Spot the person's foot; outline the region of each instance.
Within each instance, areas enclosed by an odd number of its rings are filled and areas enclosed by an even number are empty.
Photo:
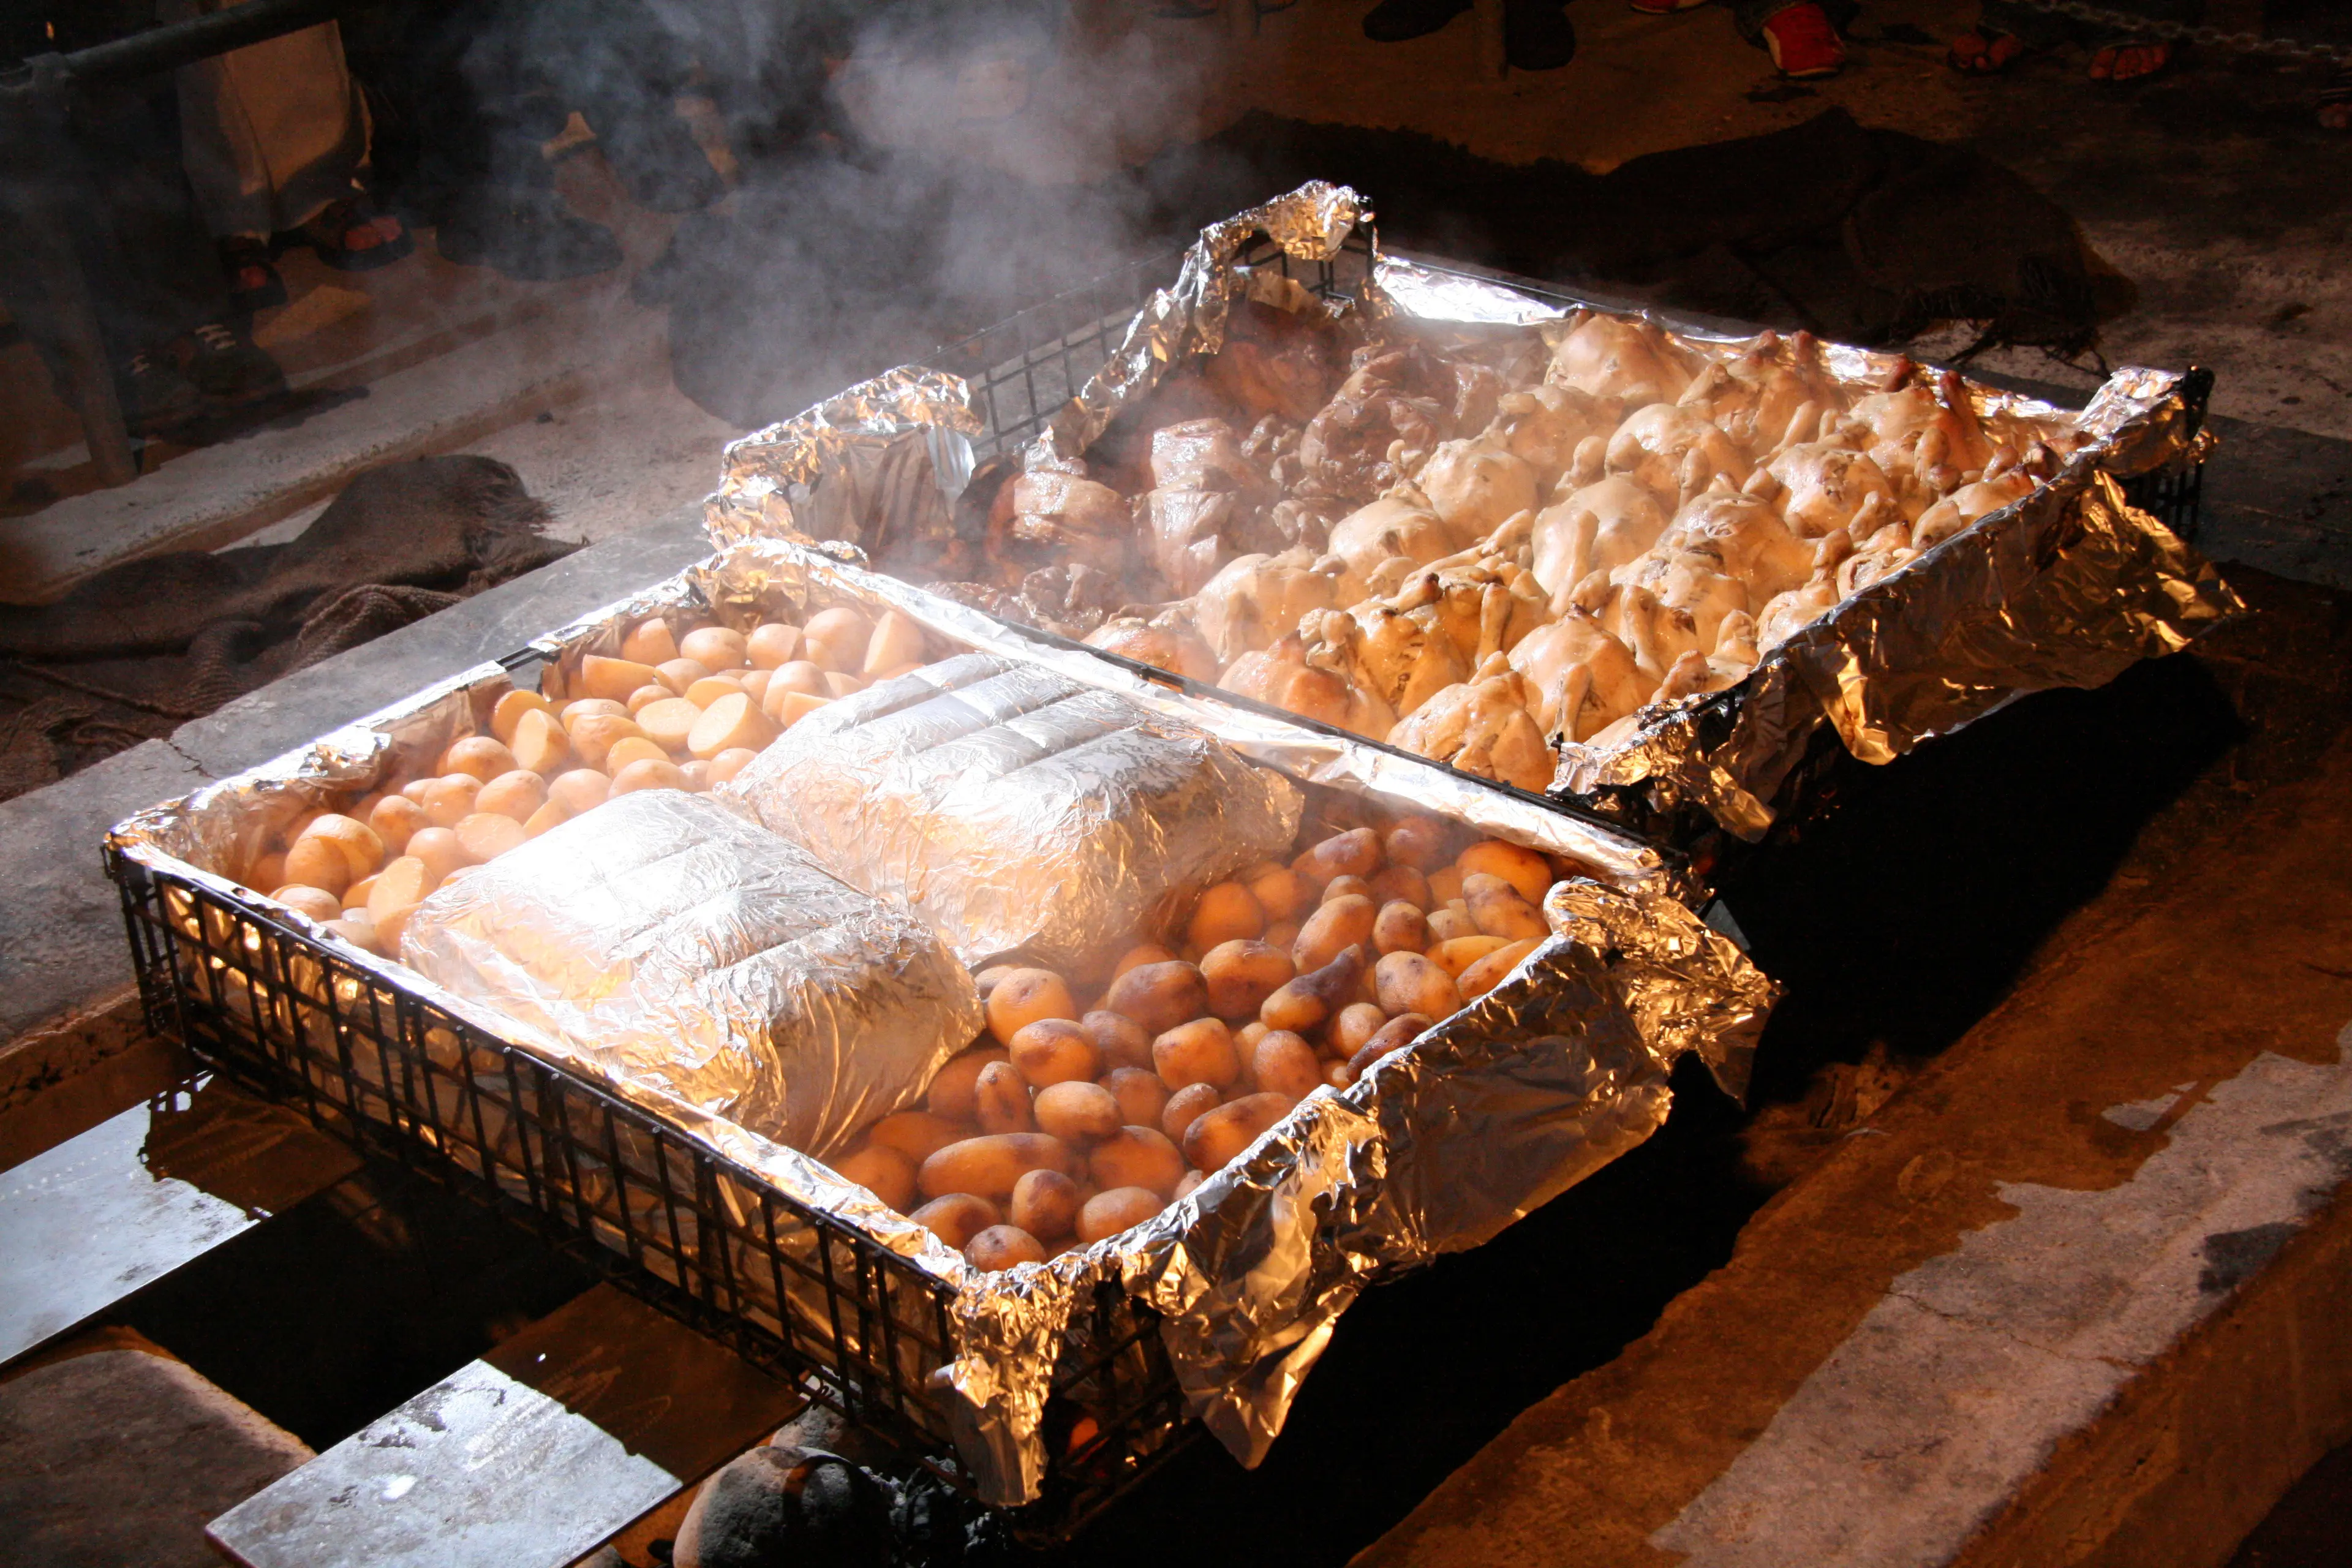
[[[152,435],[183,424],[202,410],[203,395],[167,356],[143,353],[132,356],[120,379],[126,427],[135,434]]]
[[[2172,62],[2172,47],[2168,42],[2124,43],[2103,47],[2095,53],[2089,68],[2091,79],[2117,83],[2144,79],[2160,73]]]
[[[1382,0],[1363,18],[1362,30],[1369,40],[1382,43],[1402,42],[1438,31],[1455,16],[1471,8],[1472,0]]]
[[[173,353],[186,376],[209,403],[236,407],[284,391],[284,374],[275,360],[243,332],[224,321],[204,323],[173,344]]]
[[[1843,42],[1820,5],[1807,0],[1774,14],[1763,26],[1765,45],[1780,75],[1794,80],[1815,79],[1836,75],[1847,60]]]
[[[400,260],[413,252],[415,240],[397,216],[378,212],[363,195],[331,202],[304,226],[281,237],[287,245],[307,245],[329,266],[346,271],[370,270]]]
[[[1504,36],[1506,62],[1513,68],[1525,71],[1541,71],[1562,68],[1573,58],[1577,48],[1576,34],[1565,13],[1565,0],[1505,0]]]
[[[456,264],[488,266],[510,278],[524,280],[557,280],[604,272],[620,265],[625,256],[611,230],[570,213],[553,190],[519,190],[474,192],[457,205],[438,226],[436,241],[443,257]]]
[[[257,310],[287,304],[289,298],[284,282],[277,271],[267,242],[255,237],[240,236],[220,240],[218,247],[224,272],[227,279],[232,310],[248,318]]]
[[[1980,29],[1955,37],[1948,49],[1947,65],[1963,74],[1983,76],[2000,75],[2028,52],[2023,41],[2011,34]]]

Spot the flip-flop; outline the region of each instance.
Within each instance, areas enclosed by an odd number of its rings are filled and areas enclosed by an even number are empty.
[[[2147,80],[2165,73],[2176,63],[2178,56],[2174,46],[2163,40],[2125,39],[2102,45],[2094,51],[2089,68],[2090,79],[2119,85]],[[2115,66],[2120,56],[2127,50],[2153,50],[2159,55],[2158,61],[2152,68],[2122,77],[2114,75]]]
[[[308,223],[282,239],[287,246],[307,245],[329,266],[346,271],[370,270],[400,260],[414,251],[414,237],[396,216],[375,212],[362,197],[352,197],[333,202]]]
[[[1948,49],[1947,65],[1965,76],[1990,77],[2003,74],[2032,51],[2012,34],[1979,29],[1956,37]],[[1963,41],[1975,41],[1979,47],[1973,50],[1963,50]],[[2006,53],[2000,51],[2004,42],[2014,47]]]

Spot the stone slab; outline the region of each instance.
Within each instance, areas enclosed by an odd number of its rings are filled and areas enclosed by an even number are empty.
[[[214,1521],[207,1535],[226,1557],[249,1568],[554,1568],[571,1563],[786,1420],[803,1403],[790,1387],[612,1286],[598,1286]]]
[[[2248,563],[2284,577],[2340,588],[2352,588],[2352,441],[2282,427],[2217,417],[2211,423],[2221,443],[2206,468],[2201,524],[2196,540],[2199,548],[2217,562]]]
[[[2198,851],[2128,919],[2065,931],[2004,1004],[1748,1224],[1729,1266],[1676,1299],[1646,1337],[1531,1408],[1357,1561],[1368,1564],[1860,1564],[2219,1563],[2302,1471],[2352,1431],[2352,752],[2340,745],[2314,777],[2265,796],[2232,832]]]

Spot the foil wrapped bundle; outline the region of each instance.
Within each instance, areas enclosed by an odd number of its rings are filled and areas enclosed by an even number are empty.
[[[675,790],[625,795],[443,887],[418,907],[403,938],[403,961],[455,994],[487,1004],[540,1037],[552,1054],[580,1061],[610,1080],[636,1082],[795,1149],[820,1153],[851,1131],[919,1097],[940,1064],[969,1043],[983,1023],[971,975],[922,924],[841,883],[800,850],[709,799]]]
[[[1152,714],[1118,694],[995,655],[968,654],[840,700],[800,721],[726,787],[770,828],[800,846],[849,883],[929,921],[970,964],[1013,955],[1071,973],[1090,973],[1179,898],[1257,861],[1285,854],[1297,828],[1303,802],[1295,785],[1269,769],[1254,766],[1209,734]]]

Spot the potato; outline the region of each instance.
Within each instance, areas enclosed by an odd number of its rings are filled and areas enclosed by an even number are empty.
[[[1171,1194],[1184,1173],[1184,1159],[1172,1141],[1156,1130],[1129,1124],[1094,1147],[1087,1158],[1087,1171],[1097,1186],[1106,1191],[1123,1186],[1145,1187],[1164,1199]]]
[[[758,752],[751,748],[739,747],[721,752],[709,761],[709,778],[714,785],[730,782],[758,757]]]
[[[710,677],[714,671],[698,660],[678,658],[665,662],[657,668],[656,672],[669,695],[683,697],[697,682]]]
[[[1381,868],[1384,858],[1379,835],[1371,828],[1362,827],[1338,834],[1312,847],[1302,858],[1306,864],[1296,867],[1307,877],[1318,883],[1326,883],[1337,877],[1346,875],[1368,878]]]
[[[621,701],[641,686],[661,682],[656,667],[636,661],[590,655],[581,660],[579,685],[583,693],[590,698]]]
[[[1076,1232],[1080,1242],[1089,1244],[1118,1234],[1156,1215],[1165,1205],[1162,1194],[1142,1186],[1124,1186],[1106,1190],[1087,1200],[1077,1215]]]
[[[763,712],[766,691],[772,679],[772,670],[756,669],[730,672],[741,689],[751,697],[755,704],[761,705]]]
[[[1381,906],[1375,921],[1372,940],[1376,951],[1381,954],[1402,951],[1423,952],[1430,943],[1430,927],[1422,909],[1409,902],[1395,900]]]
[[[1020,1176],[1034,1169],[1067,1170],[1071,1151],[1057,1139],[1037,1132],[1011,1132],[973,1137],[942,1147],[926,1158],[919,1168],[919,1185],[927,1198],[950,1193],[972,1194],[1000,1203],[1007,1199]]]
[[[1073,1232],[1084,1200],[1076,1183],[1062,1172],[1040,1169],[1028,1172],[1015,1184],[1006,1212],[1010,1224],[1046,1242],[1057,1239]]]
[[[1324,886],[1318,903],[1327,903],[1337,898],[1356,897],[1371,898],[1370,883],[1364,878],[1353,876],[1340,876]]]
[[[1331,1053],[1343,1058],[1352,1057],[1358,1049],[1387,1023],[1389,1016],[1383,1005],[1368,1003],[1355,1003],[1345,1007],[1330,1021],[1326,1033],[1327,1047]],[[1412,957],[1423,965],[1429,962],[1417,952]]]
[[[683,694],[685,700],[694,704],[699,709],[706,709],[724,696],[749,693],[731,670],[704,677],[689,684]]]
[[[1208,1012],[1209,997],[1202,971],[1189,963],[1171,961],[1144,964],[1129,970],[1114,980],[1103,1005],[1134,1020],[1156,1037],[1189,1020],[1199,1018]]]
[[[571,819],[572,814],[559,803],[550,800],[538,808],[524,823],[526,838],[535,838],[553,827]]]
[[[886,610],[873,626],[857,672],[870,681],[908,663],[919,663],[925,656],[925,635],[917,622],[895,610]]]
[[[1172,1091],[1195,1083],[1210,1083],[1223,1089],[1232,1087],[1241,1076],[1241,1062],[1228,1026],[1219,1018],[1198,1018],[1156,1036],[1152,1047],[1155,1069]]]
[[[460,820],[454,831],[471,860],[486,862],[525,842],[527,837],[520,822],[511,816],[488,812],[477,812]]]
[[[1011,1063],[1028,1085],[1042,1089],[1051,1085],[1075,1081],[1090,1081],[1103,1071],[1102,1056],[1081,1024],[1062,1018],[1043,1018],[1018,1030],[1008,1043]]]
[[[1171,1142],[1181,1144],[1184,1133],[1198,1117],[1223,1103],[1224,1096],[1215,1085],[1199,1082],[1169,1094],[1156,1123]]]
[[[702,709],[688,699],[682,697],[667,697],[638,710],[634,715],[635,721],[646,738],[671,753],[686,751],[688,737],[703,715]]]
[[[349,861],[340,846],[326,839],[301,837],[285,853],[280,881],[321,889],[331,896],[339,896],[354,880]]]
[[[1349,947],[1320,969],[1301,974],[1275,992],[1260,1008],[1260,1018],[1272,1028],[1307,1035],[1357,998],[1366,966],[1361,948]]]
[[[669,688],[660,685],[649,685],[639,689],[629,696],[625,704],[628,716],[635,720],[640,716],[644,709],[656,702],[673,700],[676,695]]]
[[[510,747],[524,713],[537,711],[552,718],[553,706],[546,697],[536,691],[515,689],[503,694],[494,707],[491,719],[491,731],[499,742]]]
[[[417,804],[403,795],[394,795],[378,801],[368,815],[369,826],[375,831],[386,855],[395,857],[403,853],[410,836],[420,828],[430,825],[430,820]]]
[[[1285,921],[1304,910],[1314,900],[1314,888],[1307,879],[1286,867],[1270,864],[1244,872],[1244,882],[1268,920]]]
[[[828,671],[825,676],[825,684],[829,697],[835,699],[851,695],[865,689],[865,683],[856,677],[844,672]]]
[[[385,950],[379,945],[383,938],[371,919],[362,911],[346,911],[340,919],[321,923],[323,931],[365,951],[383,953]]]
[[[376,874],[372,874],[348,886],[340,901],[342,910],[362,910],[376,880]]]
[[[1391,1019],[1360,1046],[1345,1060],[1349,1083],[1360,1078],[1382,1058],[1411,1044],[1433,1025],[1431,1017],[1418,1013],[1407,1013]]]
[[[1370,943],[1379,910],[1368,897],[1349,894],[1323,904],[1307,920],[1292,950],[1293,963],[1301,973],[1320,969],[1344,950]]]
[[[432,891],[441,879],[424,860],[415,856],[404,856],[394,860],[373,879],[367,908],[370,920],[382,928],[394,913],[413,908]]]
[[[1380,1006],[1391,1016],[1416,1012],[1431,1018],[1446,1017],[1458,1009],[1462,1000],[1450,973],[1430,958],[1417,952],[1397,952],[1382,956],[1374,971]]]
[[[606,757],[612,746],[622,739],[633,736],[644,737],[645,731],[625,715],[596,714],[582,719],[569,732],[573,752],[585,765],[601,769],[605,768]]]
[[[269,894],[274,900],[315,921],[322,923],[341,919],[345,907],[343,900],[336,894],[317,887],[299,884],[286,884]]]
[[[422,830],[411,837],[406,855],[420,861],[428,874],[431,885],[436,887],[457,870],[474,862],[453,829],[436,826]],[[381,910],[372,910],[380,925],[385,923]]]
[[[975,1236],[963,1249],[967,1260],[983,1271],[1000,1271],[1024,1263],[1044,1263],[1048,1256],[1044,1245],[1026,1230],[1009,1224],[988,1227]]]
[[[454,827],[457,822],[473,812],[475,801],[480,788],[480,782],[469,774],[454,774],[436,779],[425,791],[421,804],[430,823],[436,826]]]
[[[564,771],[551,781],[549,791],[549,799],[576,815],[583,813],[604,802],[610,795],[610,778],[595,769],[580,768]]]
[[[1295,976],[1296,968],[1288,953],[1262,942],[1238,939],[1220,944],[1203,954],[1199,967],[1206,987],[1206,1009],[1212,1015],[1233,1022],[1254,1018],[1266,998]]]
[[[1046,1019],[1076,1020],[1078,1016],[1074,999],[1062,977],[1050,971],[1034,968],[1018,969],[998,982],[987,997],[986,1013],[990,1031],[999,1042],[1009,1045],[1015,1034],[1031,1024]]]
[[[749,667],[747,638],[741,633],[720,627],[703,627],[688,633],[679,640],[678,650],[681,657],[696,660],[712,671]]]
[[[1540,938],[1526,938],[1498,948],[1464,969],[1457,978],[1457,988],[1465,1002],[1481,996],[1509,974],[1525,958],[1541,944]]]
[[[1401,900],[1423,911],[1431,907],[1431,897],[1426,879],[1417,870],[1408,867],[1391,865],[1374,876],[1369,884],[1370,894],[1379,904]]]
[[[1287,1095],[1269,1091],[1243,1096],[1202,1116],[1186,1131],[1181,1150],[1189,1163],[1204,1172],[1217,1171],[1240,1155],[1265,1131],[1287,1114],[1297,1101]]]
[[[1042,1131],[1074,1145],[1094,1142],[1113,1134],[1126,1122],[1119,1101],[1110,1091],[1092,1081],[1065,1080],[1038,1089],[1033,1108],[1035,1125]]]
[[[976,991],[981,1000],[984,1003],[999,981],[1016,971],[1016,966],[1005,964],[989,966],[976,973],[973,976]]]
[[[970,1049],[950,1058],[935,1074],[927,1093],[926,1105],[930,1113],[946,1121],[969,1121],[976,1116],[976,1081],[982,1069],[992,1063],[1009,1061],[1009,1053],[998,1046],[984,1046]]]
[[[1145,964],[1175,962],[1178,956],[1165,947],[1157,943],[1146,942],[1129,948],[1114,964],[1112,974],[1114,980],[1132,970]]]
[[[975,1081],[975,1117],[983,1133],[1013,1133],[1036,1131],[1029,1086],[1012,1062],[997,1062],[983,1067]]]
[[[1134,1066],[1122,1066],[1112,1068],[1099,1082],[1118,1103],[1120,1125],[1158,1126],[1170,1093],[1155,1071]]]
[[[688,737],[688,747],[696,758],[706,762],[725,751],[740,747],[756,751],[769,744],[779,733],[775,724],[760,709],[749,694],[739,691],[719,698],[706,710]]]
[[[557,718],[568,735],[580,721],[595,715],[605,714],[626,716],[626,708],[622,700],[597,699],[581,699],[562,704],[558,710]]]
[[[1456,938],[1439,942],[1427,955],[1451,976],[1457,976],[1479,960],[1509,944],[1507,938],[1482,935]]]
[[[328,813],[315,817],[302,832],[301,838],[320,840],[333,845],[345,858],[352,879],[373,874],[383,862],[385,848],[382,838],[366,824],[341,814]]]
[[[1265,914],[1247,888],[1237,882],[1228,881],[1213,885],[1203,891],[1186,930],[1192,947],[1203,952],[1228,942],[1257,938],[1265,927]]]
[[[1207,1178],[1208,1173],[1198,1170],[1192,1170],[1179,1183],[1174,1194],[1174,1200],[1181,1200],[1193,1193]]]
[[[1382,837],[1383,848],[1391,865],[1410,868],[1423,874],[1444,862],[1449,832],[1433,820],[1421,817],[1409,817],[1392,826]]]
[[[245,877],[246,885],[258,890],[286,884],[284,852],[272,851],[257,858],[248,868]]]
[[[1268,1031],[1257,1042],[1252,1053],[1253,1075],[1259,1089],[1282,1094],[1295,1100],[1303,1099],[1322,1082],[1322,1070],[1314,1047],[1301,1037],[1288,1031]]]
[[[571,765],[572,753],[568,735],[551,715],[534,710],[521,716],[510,746],[519,766],[551,778]]]
[[[1455,868],[1445,867],[1428,873],[1427,879],[1429,883],[1432,904],[1424,907],[1433,909],[1461,902],[1462,897],[1463,873]]]
[[[1481,872],[1501,878],[1529,903],[1539,906],[1553,879],[1550,864],[1542,853],[1496,839],[1486,839],[1473,845],[1455,858],[1455,866],[1464,877],[1465,892],[1469,877]]]
[[[482,784],[519,765],[509,748],[488,736],[468,736],[454,742],[442,755],[436,771],[443,775],[467,774]]]
[[[1261,1019],[1253,1018],[1234,1026],[1234,1036],[1236,1046],[1246,1065],[1258,1041],[1271,1030]]]
[[[604,762],[604,772],[615,778],[632,763],[641,762],[672,763],[672,758],[665,749],[648,737],[625,737],[614,743],[607,752]]]
[[[950,1194],[924,1204],[908,1215],[909,1218],[931,1230],[946,1245],[960,1251],[977,1235],[1001,1222],[1001,1212],[993,1203],[971,1194]]]
[[[1286,954],[1294,948],[1301,928],[1297,921],[1280,921],[1269,927],[1262,940],[1268,945]]]
[[[486,784],[475,798],[477,811],[495,813],[526,822],[547,800],[547,784],[536,773],[518,768]]]
[[[668,623],[663,617],[654,617],[639,623],[625,636],[621,647],[621,658],[649,666],[657,666],[678,656],[678,648]]]
[[[1087,1011],[1079,1024],[1096,1047],[1104,1065],[1108,1068],[1133,1068],[1150,1071],[1152,1035],[1139,1024],[1125,1016],[1104,1009]]]
[[[794,659],[798,655],[802,638],[799,628],[786,624],[770,622],[758,626],[746,637],[746,653],[751,666],[757,669],[772,670]]]
[[[832,699],[828,696],[812,696],[796,691],[787,690],[772,707],[763,709],[775,721],[780,731],[789,729],[801,719],[826,705]]]
[[[814,663],[803,659],[790,661],[773,670],[767,689],[766,708],[773,715],[776,705],[785,694],[796,692],[821,699],[829,699],[831,694],[824,681],[824,671]]]
[[[834,1169],[845,1179],[866,1188],[887,1206],[904,1214],[917,1197],[916,1164],[902,1152],[874,1143],[835,1163]]]
[[[1465,874],[1464,895],[1472,917],[1483,933],[1516,941],[1549,935],[1549,927],[1538,907],[1521,896],[1512,885],[1500,878],[1484,872]]]
[[[827,671],[854,672],[861,668],[873,635],[873,624],[859,611],[844,606],[821,611],[808,619],[803,628],[803,647],[807,658]]]
[[[971,1124],[920,1110],[902,1110],[879,1118],[866,1134],[869,1142],[896,1150],[910,1162],[910,1171],[938,1149],[973,1135]]]
[[[614,796],[652,789],[685,789],[688,782],[677,765],[665,759],[640,758],[620,768],[613,776],[610,793]]]
[[[1447,906],[1434,911],[1426,918],[1429,939],[1423,949],[1460,937],[1472,937],[1481,935],[1475,921],[1465,908],[1458,906]]]

